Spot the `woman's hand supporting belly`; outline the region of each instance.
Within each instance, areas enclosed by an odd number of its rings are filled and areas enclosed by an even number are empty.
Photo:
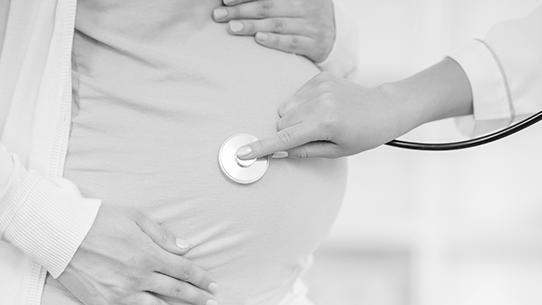
[[[218,286],[211,274],[182,256],[189,250],[189,244],[183,240],[177,239],[168,231],[147,217],[136,209],[103,204],[91,229],[66,269],[58,279],[76,297],[86,304],[168,304],[161,297],[166,297],[196,305],[206,305],[217,304],[212,294],[217,292]]]
[[[269,48],[305,56],[316,63],[323,62],[330,53],[336,37],[334,10],[331,0],[303,0],[297,1],[265,0],[222,0],[226,7],[216,8],[213,12],[213,18],[218,22],[229,22],[228,30],[231,34],[243,36],[255,36],[256,43]]]

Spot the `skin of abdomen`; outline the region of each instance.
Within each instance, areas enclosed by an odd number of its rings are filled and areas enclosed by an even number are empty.
[[[213,273],[221,287],[218,297],[218,303],[228,305],[251,304],[277,304],[306,265],[308,257],[329,231],[339,209],[344,190],[346,175],[346,161],[324,159],[302,160],[287,159],[271,160],[267,173],[260,181],[249,185],[241,185],[231,181],[221,172],[217,157],[221,144],[235,133],[249,133],[261,138],[276,132],[279,106],[290,98],[302,85],[319,72],[313,63],[302,57],[264,48],[256,44],[251,37],[235,37],[228,34],[224,25],[211,21],[211,9],[219,4],[211,1],[192,6],[192,11],[181,14],[188,20],[175,20],[167,13],[165,18],[156,13],[144,22],[138,19],[136,34],[129,27],[132,18],[149,5],[135,0],[129,12],[120,13],[123,5],[97,8],[95,3],[83,0],[79,4],[74,47],[74,85],[76,114],[74,118],[64,176],[78,185],[84,196],[103,199],[104,203],[138,208],[178,236],[190,240],[192,247],[186,257]],[[168,13],[162,5],[157,7]]]

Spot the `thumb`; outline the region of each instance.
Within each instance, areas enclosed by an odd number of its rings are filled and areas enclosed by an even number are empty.
[[[340,157],[340,152],[337,145],[335,143],[327,141],[319,141],[315,142],[311,142],[292,149],[288,151],[288,157],[293,158],[335,158]]]
[[[279,151],[285,151],[312,141],[312,133],[306,125],[302,123],[282,130],[269,137],[253,142],[238,149],[237,154],[238,158],[245,160],[263,157]]]
[[[149,236],[155,243],[165,250],[171,253],[182,255],[186,254],[190,248],[190,243],[184,239],[176,237],[168,230],[155,222],[143,214],[142,216],[138,218],[136,222],[143,232]]]

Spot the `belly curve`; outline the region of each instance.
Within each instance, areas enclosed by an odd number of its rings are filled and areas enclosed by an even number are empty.
[[[346,167],[344,160],[271,160],[268,172],[260,181],[250,185],[239,185],[229,180],[221,173],[217,159],[218,151],[224,140],[236,133],[245,132],[261,138],[276,132],[277,109],[319,70],[305,58],[263,48],[249,38],[233,37],[226,33],[223,25],[211,23],[200,28],[196,35],[186,36],[183,45],[140,46],[132,41],[115,49],[97,43],[90,33],[77,32],[74,43],[77,102],[78,114],[74,118],[64,176],[79,185],[84,196],[99,198],[108,203],[137,207],[179,236],[188,239],[194,247],[186,256],[215,274],[221,286],[220,304],[264,304],[262,300],[284,292],[289,281],[300,273],[307,263],[307,258],[327,233],[338,211],[345,187]],[[95,33],[107,41],[109,34]],[[118,50],[131,49],[129,55]]]

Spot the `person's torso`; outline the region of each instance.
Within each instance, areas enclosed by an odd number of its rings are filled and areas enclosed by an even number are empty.
[[[79,1],[74,46],[74,103],[76,107],[64,177],[76,183],[84,196],[103,199],[105,204],[116,204],[139,208],[180,237],[190,241],[194,247],[186,256],[215,275],[221,288],[218,297],[219,304],[229,305],[250,304],[277,304],[306,265],[306,260],[328,231],[339,209],[345,185],[345,160],[271,160],[267,174],[259,181],[250,185],[235,184],[222,174],[217,159],[217,153],[224,140],[236,133],[249,133],[261,138],[276,132],[277,109],[319,70],[305,58],[265,48],[256,44],[251,37],[235,37],[227,33],[225,24],[216,24],[211,17],[212,9],[220,5],[220,1],[194,1],[164,0],[156,1]]]

